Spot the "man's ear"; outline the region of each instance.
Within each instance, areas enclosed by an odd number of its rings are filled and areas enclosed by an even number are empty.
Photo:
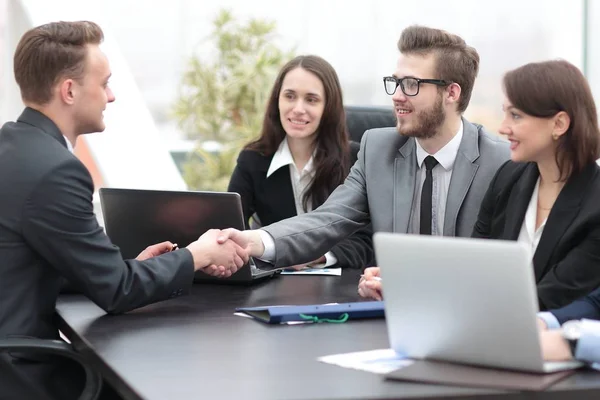
[[[61,101],[66,104],[71,105],[74,103],[77,88],[73,79],[65,79],[59,83],[58,89]]]
[[[448,85],[445,91],[446,93],[446,100],[452,103],[457,103],[460,99],[460,97],[462,90],[459,84],[455,83],[450,83],[452,84]]]

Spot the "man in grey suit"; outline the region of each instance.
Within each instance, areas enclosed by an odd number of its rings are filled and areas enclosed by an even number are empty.
[[[312,260],[358,229],[371,223],[375,231],[429,234],[455,236],[471,236],[481,201],[498,167],[509,158],[508,143],[488,133],[480,126],[471,123],[462,117],[469,102],[479,64],[479,57],[475,49],[467,45],[462,38],[441,30],[412,25],[404,30],[398,43],[400,53],[395,74],[384,78],[385,91],[392,96],[397,118],[397,128],[373,129],[364,134],[357,160],[344,184],[337,188],[323,205],[311,213],[279,222],[255,231],[225,230],[218,240],[233,239],[243,247],[249,246],[250,254],[274,262],[278,266],[292,265]]]

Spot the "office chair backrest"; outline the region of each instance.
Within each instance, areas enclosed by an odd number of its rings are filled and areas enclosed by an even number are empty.
[[[360,143],[362,136],[366,130],[384,127],[392,127],[396,126],[396,118],[392,107],[374,106],[345,106],[346,117],[346,121],[351,140]]]
[[[10,364],[6,362],[5,353],[13,352],[18,354],[25,353],[53,355],[67,358],[79,363],[84,370],[85,376],[85,384],[83,390],[78,399],[79,400],[95,400],[99,397],[102,386],[102,378],[100,374],[88,364],[86,360],[78,353],[74,351],[70,345],[62,341],[31,338],[4,338],[0,340],[0,374],[3,374],[1,379],[10,379],[6,376],[9,374],[16,380],[11,383],[18,383],[14,388],[19,387],[19,398],[32,398],[47,399],[46,394],[39,393],[38,391],[28,385],[19,385],[26,384],[21,377],[13,371],[9,372]],[[2,390],[0,388],[0,398],[4,398]]]
[[[23,375],[16,372],[12,365],[12,363],[8,356],[4,354],[0,354],[0,398],[4,399],[19,398],[45,400],[53,400],[49,396],[42,392],[36,386],[31,384]]]

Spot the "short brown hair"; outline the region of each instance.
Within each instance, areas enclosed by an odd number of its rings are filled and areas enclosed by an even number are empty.
[[[465,111],[470,101],[475,79],[478,73],[479,63],[480,58],[476,50],[470,46],[460,37],[443,30],[414,25],[404,29],[398,42],[398,48],[402,54],[419,54],[424,55],[432,53],[436,56],[436,77],[420,77],[424,78],[434,78],[454,82],[461,86],[461,94],[458,104],[458,111],[461,113]]]
[[[572,174],[577,174],[600,157],[600,133],[596,106],[587,80],[578,68],[565,60],[554,60],[536,63],[530,63],[508,72],[504,75],[503,83],[506,96],[513,106],[528,115],[540,118],[550,118],[562,111],[567,113],[570,118],[570,127],[558,140],[555,157],[560,173],[560,180],[565,180]]]
[[[39,104],[46,104],[51,100],[52,89],[59,79],[66,77],[79,80],[83,77],[86,53],[86,45],[102,43],[103,37],[103,32],[97,24],[87,21],[79,21],[75,22],[54,22],[36,27],[26,32],[22,37],[17,46],[14,57],[14,72],[16,81],[20,88],[23,101]]]

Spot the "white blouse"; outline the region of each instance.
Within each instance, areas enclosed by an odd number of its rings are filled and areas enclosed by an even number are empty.
[[[542,223],[537,230],[535,228],[537,216],[537,207],[539,192],[540,179],[538,178],[527,209],[521,229],[519,234],[518,241],[527,245],[531,250],[533,255],[535,253],[547,221],[547,217]]]

